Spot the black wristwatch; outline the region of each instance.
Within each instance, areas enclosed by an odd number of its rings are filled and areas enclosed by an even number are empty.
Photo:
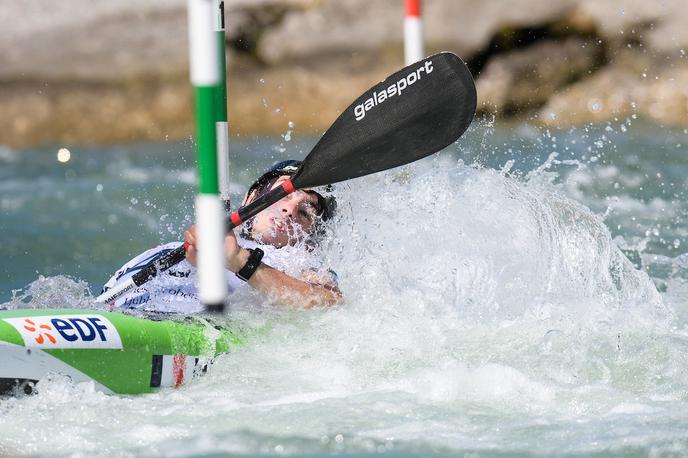
[[[258,268],[264,255],[264,251],[259,248],[249,249],[250,254],[248,259],[246,263],[236,274],[238,278],[244,281],[248,281]]]

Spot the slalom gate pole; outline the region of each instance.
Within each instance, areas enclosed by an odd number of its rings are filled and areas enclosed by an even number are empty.
[[[220,79],[215,99],[216,105],[216,113],[215,120],[217,144],[218,172],[220,196],[225,210],[228,214],[230,211],[230,175],[227,100],[226,50],[225,43],[225,0],[214,0],[214,7],[216,14],[215,28],[214,28],[218,44],[218,65],[220,69]]]
[[[214,0],[188,0],[189,47],[190,55],[190,71],[191,81],[194,88],[199,186],[199,193],[196,199],[196,218],[198,229],[198,251],[199,295],[208,312],[223,312],[227,291],[224,264],[224,238],[225,234],[222,202],[219,198],[216,120],[216,94],[220,91],[221,77],[221,70],[218,64],[218,42],[215,26],[217,17]]]
[[[423,38],[423,32],[421,16],[421,0],[405,0],[404,40],[405,66],[420,61],[425,57],[424,53]]]

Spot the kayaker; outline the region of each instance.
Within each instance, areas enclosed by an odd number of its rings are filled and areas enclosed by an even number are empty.
[[[230,232],[225,239],[225,251],[228,287],[230,294],[245,290],[247,285],[262,293],[269,301],[300,308],[335,305],[342,297],[333,272],[321,266],[314,254],[318,240],[322,237],[326,222],[332,218],[336,207],[335,198],[313,190],[298,190],[257,215],[234,232]],[[161,311],[190,313],[203,311],[203,307],[197,298],[196,279],[197,234],[195,225],[184,232],[184,239],[188,246],[185,260],[165,271],[149,282],[120,297],[112,307],[151,309]],[[297,171],[300,161],[288,160],[276,164],[255,181],[246,194],[242,205],[246,205],[268,191],[278,186]],[[117,271],[104,286],[103,292],[117,285],[179,245],[178,241],[151,249],[134,258]]]

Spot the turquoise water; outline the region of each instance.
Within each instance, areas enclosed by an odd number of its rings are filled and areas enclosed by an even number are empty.
[[[688,132],[626,120],[614,124],[552,132],[523,123],[507,125],[475,124],[459,142],[438,155],[400,169],[337,186],[341,214],[320,255],[338,272],[346,303],[336,308],[298,313],[239,303],[276,323],[268,334],[220,360],[208,375],[186,387],[141,397],[108,397],[60,379],[44,383],[38,396],[0,401],[0,455],[194,455],[425,456],[429,454],[490,456],[681,455],[688,453],[688,361],[687,216]],[[71,160],[60,164],[56,156],[59,145],[28,151],[0,150],[0,227],[5,255],[0,262],[0,302],[10,306],[64,306],[89,304],[109,275],[130,257],[157,243],[178,239],[192,213],[195,179],[190,141],[105,147],[71,147]],[[276,159],[304,156],[316,139],[295,137],[291,142],[281,138],[236,138],[232,143],[234,201],[238,200],[252,177]]]

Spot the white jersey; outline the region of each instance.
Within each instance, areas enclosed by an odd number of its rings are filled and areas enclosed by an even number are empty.
[[[139,287],[133,289],[109,305],[116,308],[134,308],[152,311],[190,313],[201,313],[204,309],[198,297],[197,282],[197,270],[185,259]],[[304,254],[303,249],[296,250],[289,246],[280,249],[267,245],[261,245],[248,239],[237,238],[241,246],[249,249],[260,247],[265,253],[262,261],[268,265],[296,276],[306,270],[320,271],[313,264],[314,259],[308,259],[308,264],[295,266],[293,262],[295,256],[302,259]],[[172,242],[148,250],[129,261],[114,274],[103,287],[103,292],[126,280],[161,257],[180,246],[181,242]],[[247,283],[239,279],[233,272],[226,270],[226,278],[229,294],[247,287]]]

